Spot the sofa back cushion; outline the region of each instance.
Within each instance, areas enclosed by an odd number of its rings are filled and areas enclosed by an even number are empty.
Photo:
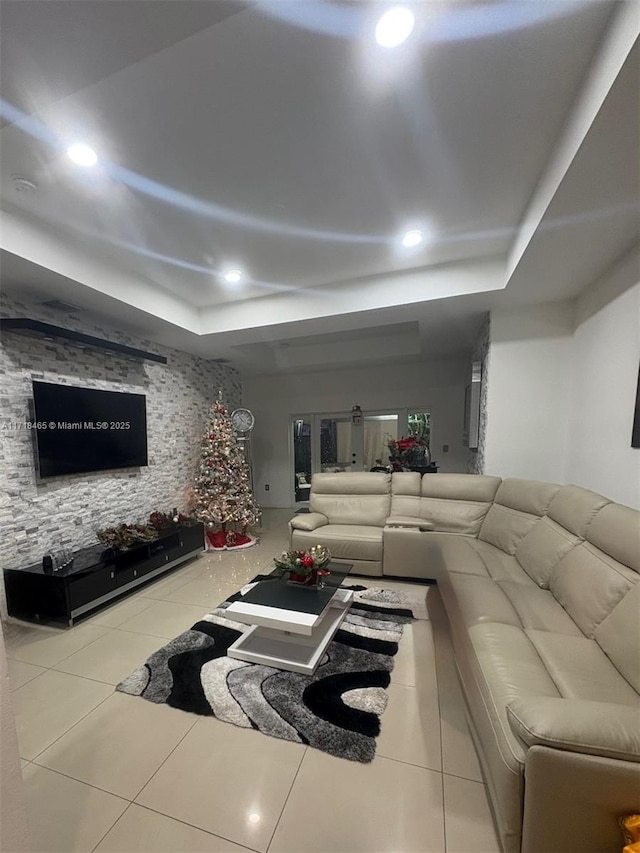
[[[640,512],[615,504],[607,504],[595,516],[586,531],[586,540],[566,554],[559,562],[551,574],[549,585],[554,596],[567,611],[586,636],[593,638],[598,627],[639,580],[638,572],[627,564],[637,565],[637,544],[640,540]],[[615,558],[622,557],[626,564]],[[635,537],[636,549],[632,548]]]
[[[554,521],[562,527],[582,539],[586,538],[588,528],[596,515],[602,508],[612,501],[590,490],[573,485],[568,485],[560,488],[551,501],[547,515]]]
[[[310,497],[310,511],[324,514],[332,524],[366,525],[382,527],[390,514],[391,502],[391,475],[386,473],[359,472],[347,473],[316,473],[312,478]]]
[[[491,544],[508,554],[514,555],[520,542],[533,527],[540,517],[546,513],[553,497],[561,486],[535,481],[516,479],[507,479],[502,482],[498,489],[492,506],[489,510],[480,530],[478,538]]]
[[[608,553],[616,560],[633,569],[636,573],[640,573],[640,511],[619,504],[609,503],[598,512],[589,526],[586,537],[593,545]]]
[[[640,692],[640,583],[636,583],[633,587],[621,600],[611,612],[595,629],[595,639],[620,673],[639,694]]]
[[[418,475],[410,473],[393,473],[392,516],[409,516],[424,519],[432,523],[435,531],[458,533],[476,536],[501,481],[498,477],[468,474],[424,474],[418,484],[418,490],[416,494],[415,480],[407,479]]]
[[[581,541],[579,537],[573,534],[547,516],[545,516],[536,522],[520,541],[515,552],[516,559],[525,572],[543,589],[548,589],[551,574],[560,559],[564,556]]]

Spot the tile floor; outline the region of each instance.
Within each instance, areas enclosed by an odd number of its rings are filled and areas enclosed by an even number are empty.
[[[3,624],[34,852],[171,853],[178,851],[285,853],[494,853],[499,850],[476,757],[468,732],[448,640],[441,624],[419,621],[405,629],[392,677],[376,758],[369,766],[338,759],[315,750],[114,692],[114,686],[153,652],[270,564],[272,556],[285,548],[289,510],[266,510],[259,545],[244,552],[205,555],[68,631],[9,620]],[[368,585],[396,585],[372,579]]]

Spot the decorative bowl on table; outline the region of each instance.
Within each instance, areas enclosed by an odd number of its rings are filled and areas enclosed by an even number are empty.
[[[284,551],[280,557],[273,558],[275,565],[282,570],[283,574],[288,573],[289,582],[298,585],[310,587],[316,587],[322,578],[330,573],[325,569],[331,558],[329,549],[322,545],[316,545],[307,551],[303,550],[294,550]]]

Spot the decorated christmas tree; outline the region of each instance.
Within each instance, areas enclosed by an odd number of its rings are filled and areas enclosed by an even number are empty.
[[[203,434],[199,466],[192,497],[192,513],[199,520],[205,523],[206,535],[210,547],[216,549],[249,547],[257,540],[246,532],[249,527],[257,524],[261,513],[253,496],[249,466],[245,457],[244,442],[237,440],[233,432],[231,421],[220,392],[217,401],[211,406],[207,428]]]

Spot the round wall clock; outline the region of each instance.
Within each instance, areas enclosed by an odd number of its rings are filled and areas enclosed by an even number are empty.
[[[251,411],[245,408],[238,408],[231,413],[231,422],[233,427],[237,432],[244,433],[250,432],[254,425],[255,420]]]

